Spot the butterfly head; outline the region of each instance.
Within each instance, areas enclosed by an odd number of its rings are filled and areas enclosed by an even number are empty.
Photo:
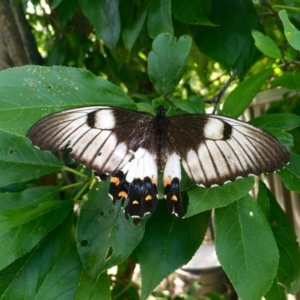
[[[159,105],[156,110],[156,115],[159,116],[165,116],[166,112],[166,110],[164,106],[160,105]]]

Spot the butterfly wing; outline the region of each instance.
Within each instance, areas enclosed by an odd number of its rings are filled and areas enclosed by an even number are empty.
[[[70,150],[70,156],[83,165],[95,171],[99,174],[111,174],[110,193],[114,201],[128,199],[129,202],[125,209],[126,215],[141,217],[145,214],[154,211],[157,201],[157,174],[156,157],[158,145],[164,145],[166,157],[166,163],[164,171],[164,181],[165,195],[169,211],[180,217],[183,215],[180,192],[180,181],[181,177],[180,160],[190,178],[196,183],[205,187],[222,184],[250,174],[258,175],[265,171],[273,172],[283,167],[289,160],[288,151],[281,145],[277,139],[262,130],[243,122],[230,118],[214,115],[184,115],[172,117],[163,121],[165,126],[163,135],[164,141],[157,141],[157,125],[152,117],[129,110],[104,106],[100,108],[96,106],[67,110],[50,115],[37,122],[28,132],[28,136],[37,147],[54,152],[67,148]],[[165,120],[163,114],[160,120]],[[160,161],[165,160],[161,156]]]
[[[244,122],[226,117],[215,115],[180,115],[168,119],[167,137],[169,143],[168,148],[173,149],[182,159],[182,164],[189,177],[197,184],[206,187],[210,187],[214,185],[221,185],[229,181],[233,181],[239,177],[245,177],[251,174],[259,175],[265,172],[273,172],[280,169],[290,160],[288,150],[274,137],[260,129]]]
[[[70,152],[70,156],[77,162],[82,164],[86,167],[94,170],[99,174],[112,174],[111,180],[110,191],[114,201],[122,199],[130,199],[126,209],[126,215],[142,217],[146,212],[151,212],[155,209],[157,198],[157,188],[156,184],[157,170],[154,159],[155,149],[153,134],[153,117],[125,109],[101,106],[70,109],[52,114],[38,121],[27,133],[33,144],[41,149],[56,152],[67,148]]]

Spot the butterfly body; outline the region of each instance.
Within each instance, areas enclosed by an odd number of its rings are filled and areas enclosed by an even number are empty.
[[[156,144],[156,156],[155,161],[159,171],[162,172],[164,169],[167,160],[165,142],[165,131],[167,127],[167,119],[165,114],[166,112],[164,107],[162,106],[158,106],[156,116],[154,120],[154,130],[156,137],[156,141],[154,145]]]
[[[237,120],[221,116],[214,115],[196,114],[167,117],[165,108],[161,105],[157,109],[155,117],[130,110],[115,107],[101,106],[93,106],[67,110],[52,114],[38,121],[28,132],[28,136],[36,146],[43,150],[55,152],[66,148],[70,148],[70,156],[86,167],[95,170],[98,175],[105,174],[111,175],[109,192],[114,201],[128,199],[128,204],[125,209],[126,216],[140,217],[155,210],[158,198],[157,193],[157,177],[158,171],[163,172],[164,193],[169,211],[183,217],[183,211],[180,192],[181,164],[192,181],[199,185],[206,187],[223,184],[239,177],[245,177],[251,174],[258,175],[264,172],[273,172],[283,167],[289,160],[289,153],[279,142],[276,138],[258,128]]]

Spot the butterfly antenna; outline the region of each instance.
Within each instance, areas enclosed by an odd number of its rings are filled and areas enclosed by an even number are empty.
[[[225,92],[235,78],[236,78],[237,74],[237,69],[234,69],[229,79],[225,83],[221,89],[218,93],[217,95],[210,99],[205,100],[204,103],[214,104],[214,106],[212,114],[215,114],[217,106]]]

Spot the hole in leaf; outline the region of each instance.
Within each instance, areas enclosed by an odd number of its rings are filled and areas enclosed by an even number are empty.
[[[106,254],[105,260],[106,259],[107,260],[112,256],[113,250],[111,246],[110,246]]]
[[[88,246],[88,241],[89,240],[85,239],[81,241],[80,244],[83,248],[84,247]]]
[[[10,156],[11,155],[16,151],[13,149],[11,149],[9,152]]]

